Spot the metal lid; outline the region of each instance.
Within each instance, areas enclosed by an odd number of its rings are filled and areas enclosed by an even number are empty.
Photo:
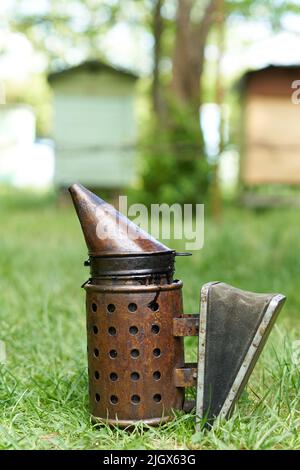
[[[115,256],[111,257],[107,256],[103,257],[97,256],[98,257],[91,256],[88,261],[85,262],[85,265],[90,267],[91,278],[99,278],[108,276],[110,277],[129,276],[133,276],[135,277],[148,275],[149,276],[161,275],[172,276],[174,272],[174,265],[176,253],[174,252],[167,252],[165,253],[157,253],[153,255],[138,255],[117,257]]]

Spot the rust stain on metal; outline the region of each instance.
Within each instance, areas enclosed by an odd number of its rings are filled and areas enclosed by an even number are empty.
[[[197,363],[193,364],[185,364],[184,367],[179,368],[175,369],[174,374],[174,381],[176,386],[179,387],[189,387],[196,386],[197,382]]]

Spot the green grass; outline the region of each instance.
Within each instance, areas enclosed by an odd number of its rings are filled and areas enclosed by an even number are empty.
[[[300,304],[300,214],[298,210],[280,210],[256,214],[245,210],[229,209],[224,212],[222,223],[217,225],[206,219],[206,237],[204,249],[190,258],[178,258],[176,276],[184,281],[185,313],[198,312],[200,285],[211,280],[221,280],[247,290],[285,293],[288,299],[278,322],[231,419],[217,424],[213,431],[205,431],[195,434],[193,415],[178,414],[174,421],[161,427],[150,429],[138,427],[131,433],[106,427],[94,427],[90,422],[87,398],[87,376],[84,293],[79,287],[88,277],[87,269],[83,267],[86,251],[78,222],[71,207],[57,208],[51,199],[11,197],[0,195],[0,217],[1,228],[0,251],[0,339],[6,343],[7,363],[0,366],[0,449],[239,449],[300,449],[300,367],[292,361],[292,342],[300,338],[299,320]],[[187,344],[187,360],[196,360],[196,339],[188,339]],[[175,249],[183,250],[185,245],[176,243]]]

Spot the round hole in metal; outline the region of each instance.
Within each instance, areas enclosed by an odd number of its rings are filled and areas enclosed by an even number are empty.
[[[161,376],[161,375],[160,371],[155,371],[153,374],[153,379],[157,381],[158,380],[160,380]]]
[[[132,358],[136,358],[139,357],[140,353],[138,349],[132,349],[131,352],[131,356]]]
[[[118,397],[115,395],[111,395],[110,400],[111,403],[113,404],[117,404],[118,402]]]
[[[108,331],[109,335],[114,336],[116,335],[116,328],[114,327],[109,327]]]
[[[129,329],[130,334],[132,335],[136,335],[138,332],[138,328],[135,326],[131,326]]]
[[[100,377],[100,373],[97,371],[95,371],[94,374],[95,379],[98,380]]]
[[[113,372],[111,373],[110,374],[110,380],[112,381],[116,381],[118,380],[118,376],[117,373]]]
[[[154,324],[153,326],[152,324],[151,331],[153,334],[158,334],[160,330],[160,329],[159,325]]]
[[[134,404],[138,404],[140,401],[140,396],[138,395],[132,395],[131,400],[132,403]]]
[[[159,348],[155,348],[153,351],[153,355],[156,357],[160,357],[161,353],[161,350]]]
[[[110,358],[116,358],[117,356],[117,351],[115,350],[110,350],[109,354]]]
[[[95,325],[93,325],[93,332],[94,334],[98,334],[98,330],[99,331],[97,326]]]
[[[151,302],[149,306],[151,310],[155,312],[159,310],[159,304],[156,302]]]
[[[94,301],[91,306],[92,307],[92,311],[95,312],[97,311],[97,305]]]
[[[108,304],[107,306],[107,310],[109,313],[113,313],[114,312],[116,307],[115,306],[114,304]]]
[[[135,312],[137,309],[137,305],[134,303],[130,303],[128,306],[128,310],[131,312]]]
[[[94,356],[97,357],[99,356],[99,350],[96,348],[94,348]]]
[[[153,400],[158,403],[161,402],[161,395],[160,394],[156,394],[153,396]]]
[[[100,397],[99,393],[96,393],[95,395],[95,399],[98,403],[100,401]]]
[[[137,372],[133,372],[132,374],[131,372],[131,378],[134,382],[135,381],[139,380],[140,376],[141,375]]]

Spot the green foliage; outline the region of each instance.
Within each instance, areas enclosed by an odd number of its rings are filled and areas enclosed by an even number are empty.
[[[102,42],[104,35],[118,23],[126,22],[133,27],[140,27],[145,21],[145,15],[148,11],[141,0],[112,1],[108,0],[52,0],[30,9],[26,0],[14,0],[10,22],[11,28],[26,35],[37,51],[46,59],[48,67],[53,68],[82,61],[89,57],[101,59],[106,57]]]
[[[284,16],[287,14],[300,14],[300,3],[296,0],[289,1],[285,0],[226,0],[225,3],[228,14],[233,17],[237,16],[254,21],[268,23],[273,30],[274,31],[284,28],[283,24]]]
[[[168,118],[161,124],[155,121],[148,125],[147,132],[142,141],[141,161],[142,189],[139,196],[146,204],[157,203],[195,203],[203,202],[207,193],[211,169],[207,161],[204,151],[204,146],[199,122],[195,116],[190,110],[177,105],[173,102],[168,113]]]

